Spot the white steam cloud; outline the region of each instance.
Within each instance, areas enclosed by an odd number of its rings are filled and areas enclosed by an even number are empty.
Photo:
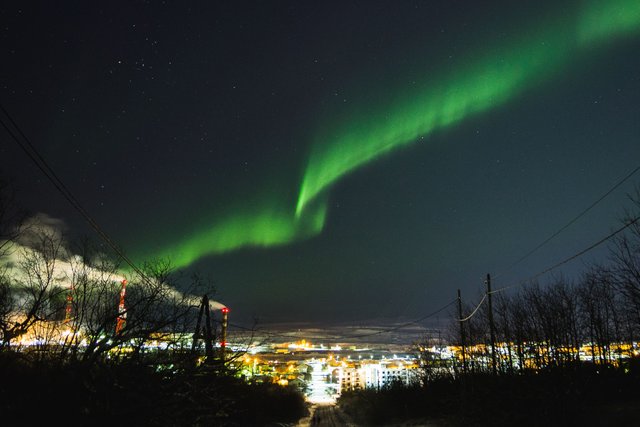
[[[42,258],[43,252],[43,243],[48,244],[45,250],[49,249],[47,255],[55,257],[52,263],[52,285],[67,289],[72,286],[74,273],[80,271],[90,279],[103,280],[121,282],[127,278],[122,273],[115,271],[110,271],[85,264],[82,256],[70,252],[65,242],[66,224],[62,220],[40,213],[26,220],[20,228],[19,237],[14,241],[0,241],[0,246],[4,247],[0,257],[0,278],[8,279],[12,282],[21,282],[27,279],[27,273],[22,266],[25,260]],[[201,297],[185,295],[169,285],[165,285],[168,292],[178,300],[182,299],[190,305],[199,306],[201,302]],[[209,300],[210,310],[220,310],[226,306],[220,302]]]

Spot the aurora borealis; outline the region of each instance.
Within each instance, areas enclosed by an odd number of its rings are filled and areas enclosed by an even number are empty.
[[[309,203],[351,171],[381,156],[444,127],[452,125],[470,116],[503,104],[534,85],[540,84],[566,65],[577,55],[585,54],[602,42],[638,30],[640,26],[640,3],[624,0],[601,5],[593,1],[582,10],[577,10],[575,23],[571,26],[564,22],[532,31],[532,35],[489,50],[495,52],[492,56],[470,63],[467,69],[453,71],[453,75],[434,78],[430,76],[423,85],[424,89],[409,93],[392,105],[362,107],[364,117],[349,117],[345,125],[337,130],[316,137],[300,188],[294,215],[285,207],[281,210],[259,208],[255,213],[236,212],[228,219],[218,220],[213,224],[195,232],[194,236],[158,256],[169,256],[178,267],[186,266],[206,255],[234,250],[246,246],[267,246],[284,244],[318,234],[323,229],[326,207],[323,201],[316,204],[313,212],[305,212]]]
[[[139,3],[101,8],[85,5],[79,13],[64,5],[58,11],[43,3],[23,8],[3,7],[8,20],[3,38],[11,57],[4,79],[3,100],[94,216],[137,262],[165,257],[177,268],[210,273],[228,305],[245,305],[245,312],[278,319],[277,310],[261,308],[285,301],[295,319],[323,316],[321,307],[335,315],[352,299],[363,299],[352,317],[370,316],[392,300],[383,315],[410,317],[442,301],[457,286],[473,293],[473,279],[508,264],[594,199],[637,162],[638,61],[633,53],[640,39],[640,3],[634,0],[537,2],[477,4],[461,1],[412,1],[402,5],[381,1],[314,5],[289,2],[279,6]],[[3,172],[16,182],[26,208],[59,217],[80,235],[83,227],[14,148],[3,146]],[[552,248],[513,274],[516,279],[577,248],[613,225],[624,202],[623,193]],[[311,311],[298,305],[308,298],[318,302]],[[32,24],[43,28],[38,37],[27,35]],[[338,289],[346,299],[335,303]]]
[[[496,53],[475,63],[471,61],[465,70],[455,70],[453,76],[430,78],[424,89],[411,93],[396,106],[382,108],[374,106],[368,117],[349,121],[345,128],[334,134],[322,136],[313,148],[301,187],[296,209],[298,215],[303,211],[307,203],[355,168],[399,147],[410,143],[440,128],[452,125],[472,115],[502,104],[532,86],[548,78],[572,60],[574,56],[581,54],[603,41],[640,29],[640,2],[625,0],[606,2],[592,2],[580,11],[576,11],[576,23],[559,22],[551,26],[541,27],[530,37],[493,49]]]
[[[170,259],[175,267],[185,267],[206,255],[231,251],[246,246],[266,247],[285,244],[299,239],[311,237],[321,232],[324,224],[326,212],[326,204],[322,202],[302,217],[297,218],[290,212],[280,210],[276,207],[271,208],[259,207],[256,212],[242,212],[231,215],[226,219],[220,220],[213,225],[200,230],[192,237],[163,253],[154,254],[158,257]]]

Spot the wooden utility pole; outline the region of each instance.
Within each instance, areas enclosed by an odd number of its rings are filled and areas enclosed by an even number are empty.
[[[487,274],[486,282],[486,289],[488,301],[488,314],[490,330],[491,349],[492,371],[493,375],[497,375],[497,368],[495,346],[495,330],[493,317],[492,300],[491,281],[490,274]]]
[[[457,290],[458,308],[458,315],[460,330],[460,334],[462,354],[463,371],[466,375],[467,366],[466,359],[466,349],[464,323],[462,320],[462,308],[461,293],[460,289]]]

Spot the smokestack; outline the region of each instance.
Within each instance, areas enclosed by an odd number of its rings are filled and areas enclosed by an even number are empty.
[[[221,341],[220,343],[223,355],[226,348],[227,342],[228,315],[229,311],[230,310],[226,307],[221,308],[222,318],[221,337]]]
[[[65,318],[64,323],[67,324],[71,321],[72,310],[73,302],[73,294],[72,294],[74,290],[73,282],[72,282],[69,290],[66,297]]]
[[[125,324],[126,320],[125,297],[127,280],[123,278],[122,284],[118,309],[118,314],[116,326],[116,335],[121,331]]]

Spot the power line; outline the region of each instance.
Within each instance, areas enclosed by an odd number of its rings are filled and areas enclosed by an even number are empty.
[[[503,287],[492,291],[491,294],[502,292],[508,289],[519,286],[532,281],[541,276],[573,260],[581,256],[597,247],[623,231],[629,227],[639,222],[640,220],[640,215],[603,238],[594,243],[588,247],[573,255],[526,279],[512,285]]]
[[[10,127],[3,118],[0,118],[0,122],[4,128],[12,138],[69,203],[80,213],[87,222],[124,262],[128,264],[143,280],[147,280],[146,276],[142,272],[123,252],[117,244],[116,244],[90,215],[42,156],[28,138],[5,108],[0,103],[0,108],[8,120],[11,125]]]
[[[640,221],[640,216],[637,217],[618,229],[584,249],[565,259],[547,268],[526,279],[520,281],[514,284],[490,291],[491,294],[502,292],[508,289],[523,285],[530,282],[543,275],[577,258],[594,249],[600,245],[618,234],[639,221]],[[475,308],[467,317],[458,319],[459,322],[464,322],[470,320],[477,312],[489,295],[485,292],[482,298]]]
[[[487,293],[485,292],[482,298],[473,311],[466,317],[461,319],[457,319],[461,322],[464,322],[470,320],[476,313],[482,305],[486,299],[487,297]]]
[[[553,239],[573,224],[608,196],[630,178],[640,170],[640,166],[638,166],[625,176],[612,187],[602,195],[594,202],[572,219],[566,224],[555,232],[520,258],[503,271],[493,277],[497,278],[512,270],[517,265],[526,259]]]

